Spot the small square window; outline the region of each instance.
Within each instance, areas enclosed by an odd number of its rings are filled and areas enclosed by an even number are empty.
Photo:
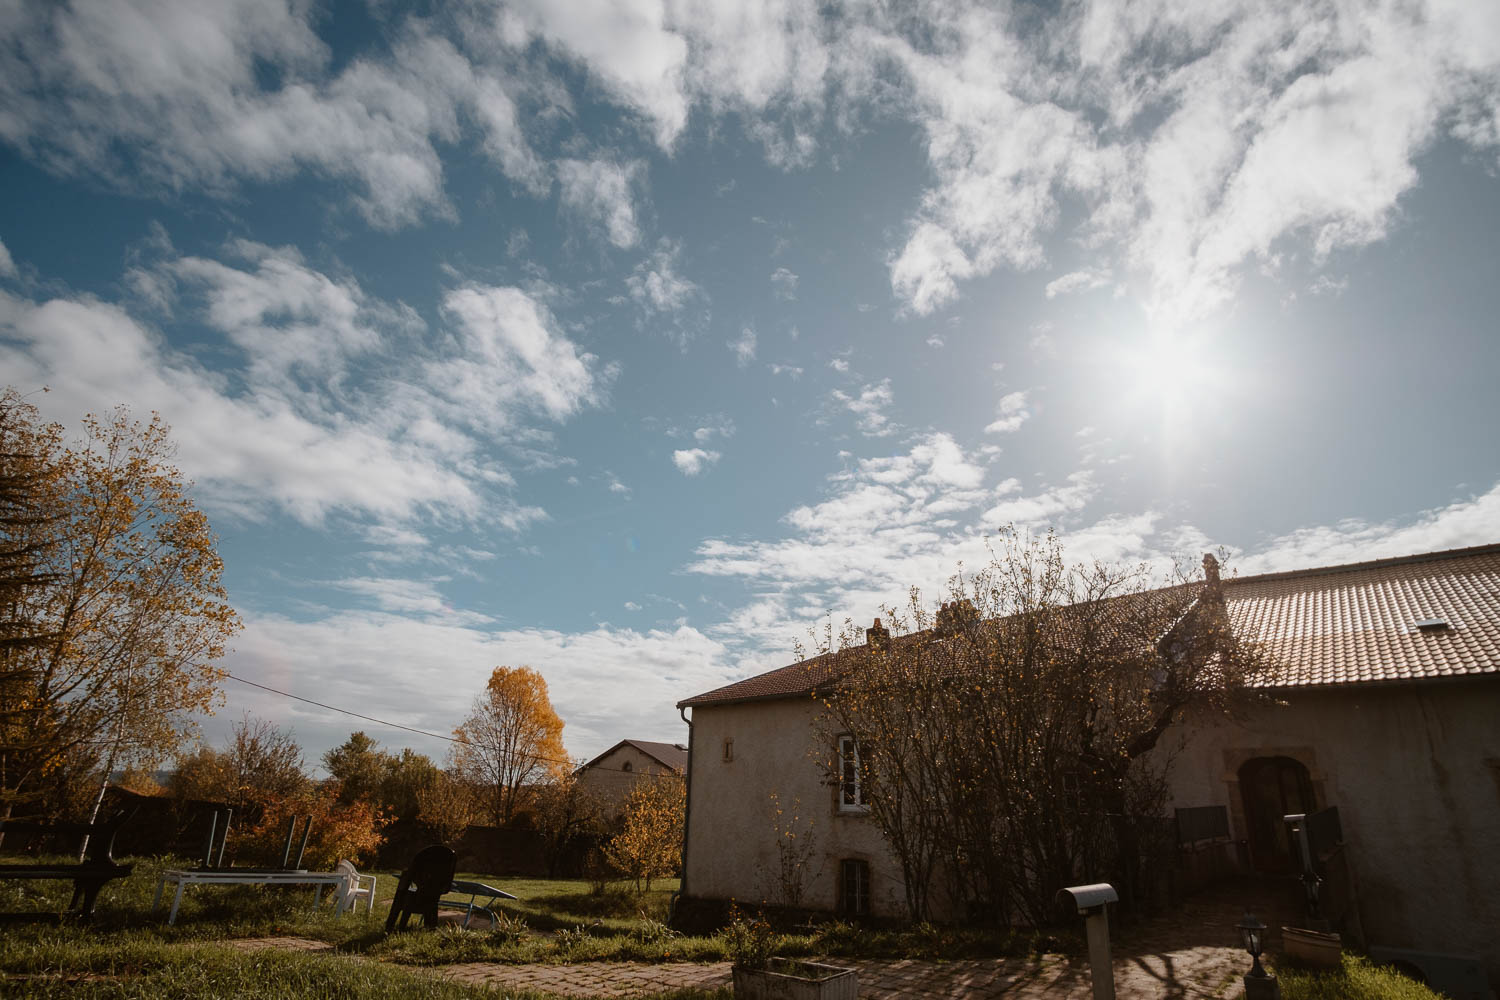
[[[725,738],[723,742],[722,753],[722,761],[726,763],[734,761],[734,742],[733,738]]]
[[[840,892],[839,909],[845,915],[859,917],[868,915],[870,903],[870,868],[867,861],[860,859],[845,859],[840,861]]]

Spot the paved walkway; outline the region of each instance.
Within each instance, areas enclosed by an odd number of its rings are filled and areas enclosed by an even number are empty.
[[[1281,924],[1295,922],[1299,899],[1295,886],[1245,880],[1231,883],[1177,905],[1170,914],[1129,927],[1114,936],[1114,969],[1118,1000],[1201,1000],[1235,997],[1248,963],[1234,926],[1249,905],[1271,929],[1267,939],[1275,947]],[[853,967],[859,972],[859,996],[872,1000],[993,1000],[1090,1000],[1092,993],[1086,961],[1048,954],[1040,957],[939,962],[831,959],[832,963]],[[730,985],[729,963],[704,964],[583,963],[575,965],[513,965],[470,963],[442,967],[438,971],[456,981],[546,992],[560,996],[623,998],[679,988],[714,989]]]
[[[1086,964],[1055,956],[1028,959],[964,960],[943,963],[914,961],[830,960],[858,971],[860,997],[881,1000],[949,1000],[1003,998],[1007,1000],[1088,1000],[1092,995]],[[453,980],[471,984],[540,991],[564,997],[622,998],[681,988],[715,989],[730,986],[729,963],[703,964],[586,963],[575,965],[511,965],[471,963],[443,967],[439,972]],[[1122,1000],[1153,998],[1226,998],[1244,965],[1244,952],[1225,948],[1199,948],[1164,955],[1120,959],[1115,962],[1117,995]]]

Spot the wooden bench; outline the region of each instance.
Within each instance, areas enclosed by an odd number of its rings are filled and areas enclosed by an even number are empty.
[[[59,835],[88,836],[85,859],[80,863],[0,864],[0,879],[72,881],[74,886],[72,899],[64,916],[86,922],[91,919],[97,897],[103,886],[112,880],[129,876],[134,865],[116,863],[111,855],[117,831],[135,814],[135,808],[129,808],[95,824],[59,823],[43,823],[21,820],[0,821],[0,835],[4,836],[6,849],[15,850],[14,835],[31,833],[33,842],[39,838],[52,839]],[[0,913],[0,920],[46,920],[56,916],[47,912]]]

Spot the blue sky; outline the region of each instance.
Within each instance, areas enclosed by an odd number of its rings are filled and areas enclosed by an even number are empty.
[[[1073,557],[1158,562],[1224,544],[1241,572],[1342,562],[1500,540],[1499,394],[1500,6],[1468,2],[905,4],[619,0],[450,4],[116,1],[0,4],[0,372],[63,423],[119,403],[164,414],[218,535],[231,596],[247,625],[226,665],[240,676],[434,732],[453,728],[495,664],[532,664],[547,678],[571,754],[590,756],[624,737],[685,740],[675,701],[783,661],[824,613],[864,620],[917,584],[933,592],[1002,525],[1060,529]],[[208,740],[247,710],[293,727],[313,758],[355,729],[441,757],[442,743],[389,732],[230,683]]]

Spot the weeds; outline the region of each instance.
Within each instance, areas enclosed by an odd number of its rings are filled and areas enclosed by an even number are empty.
[[[1441,1000],[1441,996],[1422,984],[1391,968],[1374,965],[1366,957],[1346,953],[1338,970],[1317,970],[1302,968],[1283,962],[1276,968],[1283,1000]]]

